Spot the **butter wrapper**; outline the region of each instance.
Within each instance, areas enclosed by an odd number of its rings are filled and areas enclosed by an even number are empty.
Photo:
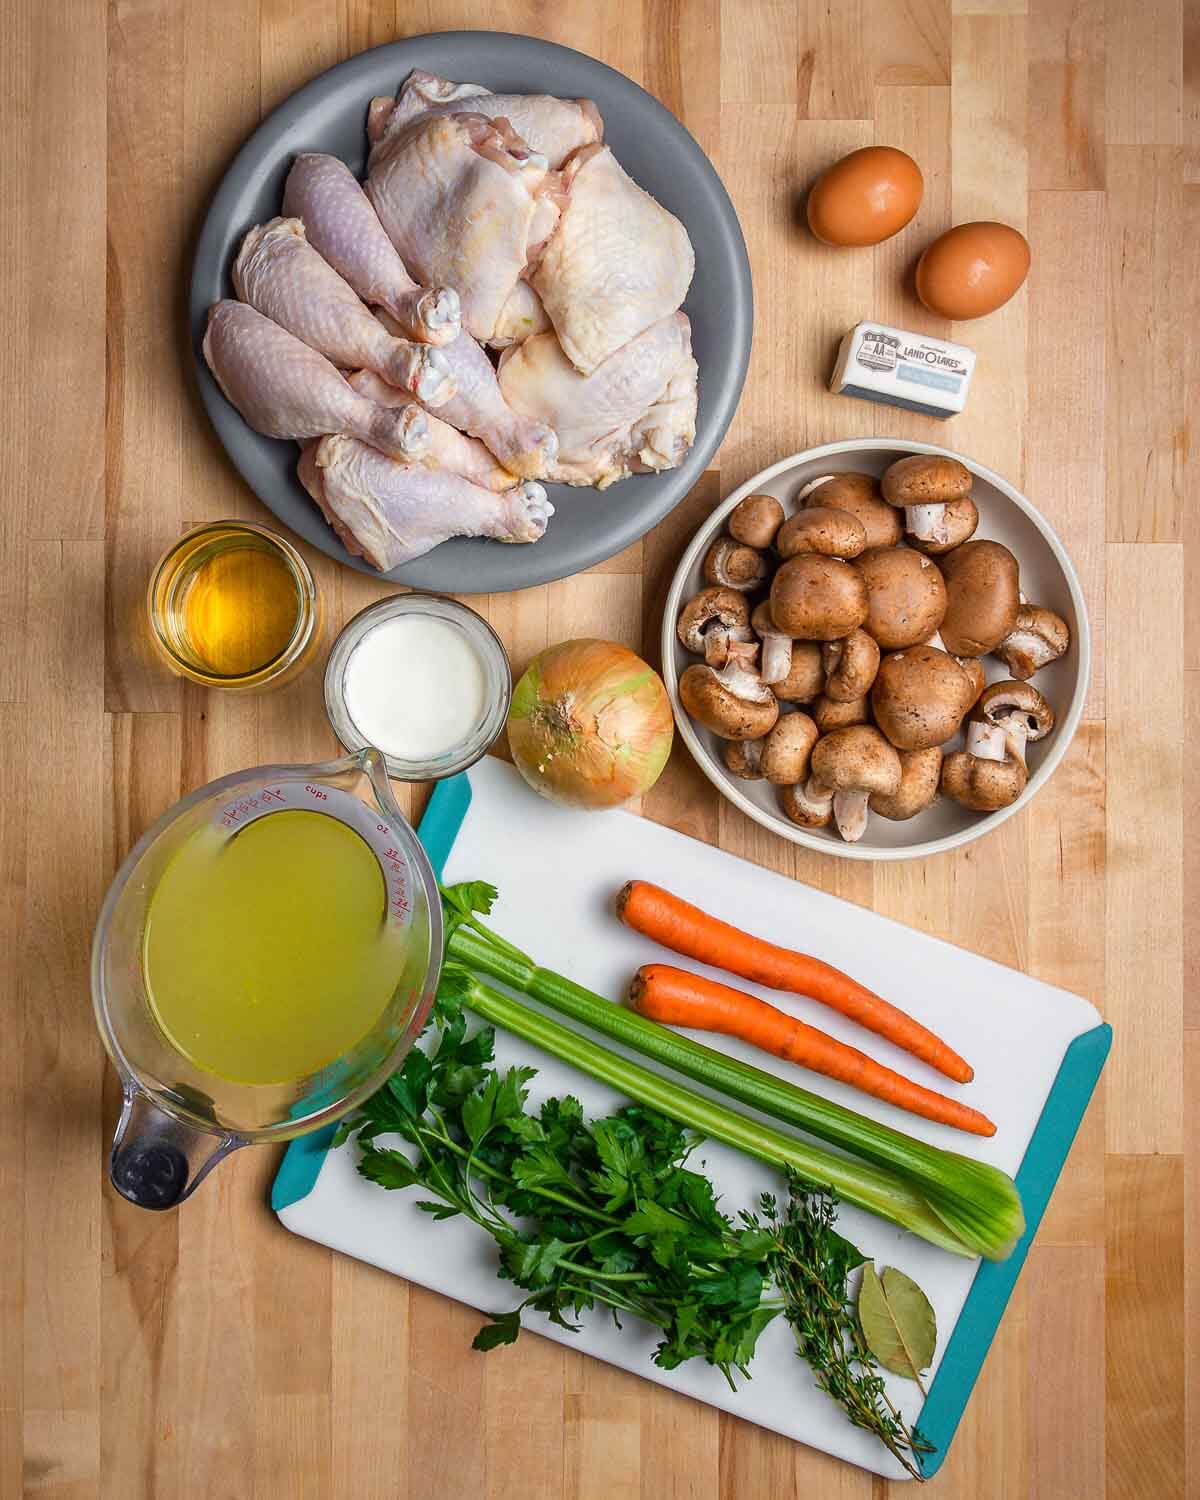
[[[859,322],[843,338],[829,387],[832,392],[891,405],[945,419],[964,409],[976,359],[974,352],[965,346],[873,322]]]

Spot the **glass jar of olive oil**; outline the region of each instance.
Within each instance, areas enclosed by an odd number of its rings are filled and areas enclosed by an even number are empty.
[[[299,551],[283,538],[255,523],[231,520],[202,525],[188,532],[165,553],[152,574],[148,590],[148,611],[153,642],[174,672],[207,686],[228,689],[260,689],[277,686],[298,674],[313,656],[321,635],[321,602],[314,577]]]

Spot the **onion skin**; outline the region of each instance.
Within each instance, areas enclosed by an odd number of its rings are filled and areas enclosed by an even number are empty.
[[[563,642],[537,655],[516,686],[507,724],[509,745],[517,770],[537,793],[556,803],[586,809],[613,808],[647,791],[660,776],[670,753],[675,728],[669,699],[659,675],[627,647],[608,641],[587,639]]]

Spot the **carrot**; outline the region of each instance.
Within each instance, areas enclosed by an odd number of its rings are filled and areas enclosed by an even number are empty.
[[[617,916],[631,928],[684,956],[771,988],[805,995],[854,1020],[958,1082],[970,1082],[974,1075],[971,1066],[940,1038],[903,1011],[828,963],[794,950],[784,948],[744,932],[649,882],[629,881],[617,897]]]
[[[640,968],[630,987],[630,1000],[638,1014],[661,1023],[734,1036],[769,1053],[845,1083],[914,1114],[979,1135],[992,1136],[997,1127],[979,1111],[915,1083],[864,1054],[751,995],[669,965],[653,964]]]

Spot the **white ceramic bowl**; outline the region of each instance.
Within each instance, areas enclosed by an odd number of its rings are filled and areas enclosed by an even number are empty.
[[[1029,803],[1056,769],[1072,739],[1082,715],[1090,671],[1090,634],[1085,603],[1077,574],[1058,537],[1032,504],[1001,476],[963,456],[930,444],[890,439],[858,439],[829,444],[786,458],[757,474],[729,496],[700,529],[681,560],[666,600],[662,630],[662,666],[680,733],[703,771],[717,789],[751,818],[785,838],[818,851],[851,859],[888,860],[921,857],[960,847],[989,832]],[[944,797],[914,819],[896,822],[872,815],[862,841],[846,844],[834,829],[804,829],[790,822],[781,811],[776,787],[732,776],[721,759],[722,741],[691,720],[678,701],[678,677],[685,667],[698,659],[680,647],[674,627],[683,604],[702,588],[701,563],[710,544],[723,529],[728,514],[748,493],[773,493],[791,514],[794,497],[804,484],[823,474],[856,471],[880,475],[897,458],[913,452],[954,456],[975,475],[972,493],[981,514],[976,536],[1003,542],[1019,559],[1022,591],[1030,601],[1054,610],[1069,623],[1072,644],[1064,658],[1040,670],[1032,680],[1056,711],[1056,726],[1048,737],[1027,747],[1030,776],[1024,793],[1011,806],[986,815],[976,814]],[[983,658],[989,681],[1002,680],[1009,675],[997,659]],[[961,735],[946,748],[961,747]]]

